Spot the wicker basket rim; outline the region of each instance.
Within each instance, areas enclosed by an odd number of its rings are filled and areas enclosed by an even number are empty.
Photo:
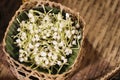
[[[82,17],[81,17],[78,12],[75,12],[69,8],[64,6],[59,3],[52,2],[48,1],[34,0],[32,2],[32,0],[28,2],[26,2],[22,5],[20,7],[16,12],[14,16],[13,16],[11,21],[10,21],[6,31],[5,33],[5,37],[4,35],[2,46],[3,46],[3,50],[5,54],[8,58],[7,59],[9,63],[9,58],[11,58],[7,52],[6,53],[5,48],[6,44],[5,41],[7,34],[7,33],[9,30],[10,26],[14,20],[17,15],[22,11],[26,10],[27,9],[33,8],[35,6],[36,7],[40,5],[49,5],[51,7],[57,7],[58,8],[59,6],[60,10],[65,10],[65,11],[70,13],[75,16],[78,16],[79,15],[79,19],[81,20],[83,27],[83,38],[81,42],[81,43],[83,43],[84,37],[85,23],[85,22]],[[61,76],[59,75],[64,76],[72,71],[74,71],[74,70],[75,65],[74,64],[75,64],[79,61],[77,60],[81,58],[79,57],[78,56],[76,60],[75,60],[73,65],[71,67],[73,68],[67,71],[62,74],[50,75],[52,74],[46,74],[49,76]],[[22,67],[26,67],[24,65],[19,63],[16,61],[13,60],[15,59],[10,59],[12,60],[16,63],[20,65],[22,65]],[[38,72],[37,71],[32,69],[28,67],[26,68],[34,72]],[[41,74],[45,74],[43,72],[39,72]],[[81,47],[79,52],[80,54],[81,51]],[[19,75],[15,73],[14,75],[18,75],[17,76]],[[77,55],[80,56],[81,56],[81,54]],[[82,45],[84,44],[81,44],[81,46]]]

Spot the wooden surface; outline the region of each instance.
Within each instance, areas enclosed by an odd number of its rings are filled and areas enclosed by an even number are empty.
[[[73,76],[71,80],[94,80],[99,79],[99,78],[104,76],[112,71],[118,67],[118,71],[119,70],[120,62],[120,11],[120,0],[53,0],[55,1],[69,7],[74,10],[80,12],[80,15],[84,18],[86,23],[85,36],[85,45],[86,43],[84,50],[84,57],[81,64],[80,70]],[[18,0],[10,0],[11,3],[8,4],[7,0],[2,0],[2,6],[0,2],[0,7],[3,6],[5,6],[5,8],[2,7],[1,9],[3,9],[0,11],[3,11],[0,17],[0,34],[1,34],[0,38],[2,41],[2,37],[10,19],[13,15],[15,11],[18,7],[15,7],[16,6],[18,6],[22,3],[18,2],[13,2]],[[8,6],[15,6],[11,8]],[[13,12],[10,14],[8,14],[8,12]],[[3,15],[8,15],[5,17],[3,17]],[[1,58],[0,61],[1,62],[2,62]],[[1,51],[0,54],[2,53]],[[15,4],[17,5],[14,5]]]

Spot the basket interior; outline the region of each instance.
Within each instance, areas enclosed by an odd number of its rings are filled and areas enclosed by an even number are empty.
[[[16,16],[16,17],[10,26],[8,31],[6,37],[5,41],[6,43],[5,49],[8,54],[15,60],[19,62],[18,60],[19,56],[19,47],[17,47],[14,43],[15,39],[14,39],[11,37],[15,35],[19,32],[17,32],[17,28],[20,27],[19,24],[19,23],[16,18],[18,18],[20,22],[24,20],[27,20],[28,18],[26,14],[27,11],[28,13],[28,10],[24,10],[26,11],[20,12],[20,14]],[[78,54],[79,54],[79,49],[73,49],[73,54],[68,57],[67,56],[69,65],[64,65],[59,73],[60,74],[64,72],[69,70],[70,68],[74,63],[75,59],[76,59]],[[52,9],[53,9],[51,13],[53,13],[58,14],[56,13],[60,12],[60,9],[54,8],[48,7],[50,6],[45,6],[45,8],[47,12]],[[37,68],[37,70],[43,72],[48,73],[48,70],[47,69],[39,68],[41,67]],[[42,7],[40,6],[36,8],[32,8],[41,12],[43,12],[44,11]],[[27,66],[31,66],[33,64],[31,63],[27,63],[23,62],[25,63],[21,63]],[[57,73],[56,69],[53,69],[52,73],[50,74],[56,74]],[[62,11],[62,15],[65,16],[65,11]],[[58,69],[60,67],[56,65],[55,65]],[[34,65],[32,68],[33,68],[36,66]],[[83,27],[82,24],[81,27]]]

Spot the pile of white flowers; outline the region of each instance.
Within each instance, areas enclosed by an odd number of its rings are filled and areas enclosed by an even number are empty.
[[[69,13],[65,13],[65,15],[64,17],[60,11],[58,14],[51,13],[52,10],[48,11],[50,12],[43,11],[45,12],[41,12],[36,10],[30,9],[27,14],[29,19],[28,20],[24,20],[20,22],[20,27],[17,29],[18,33],[13,37],[16,39],[15,43],[19,48],[19,61],[22,62],[29,62],[34,63],[37,67],[41,67],[45,69],[49,69],[52,66],[57,65],[61,67],[61,66],[69,64],[68,63],[67,55],[68,56],[73,54],[73,50],[72,50],[76,45],[78,49],[81,37],[81,31],[78,30],[79,26],[79,22],[73,26],[73,22],[74,23],[71,18]],[[17,20],[19,21],[18,18]]]

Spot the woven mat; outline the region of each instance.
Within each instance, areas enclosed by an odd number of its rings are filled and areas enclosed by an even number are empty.
[[[110,75],[111,77],[111,72],[116,72],[116,69],[119,69],[120,63],[120,11],[119,13],[120,7],[120,0],[53,0],[55,1],[69,7],[74,10],[80,12],[80,15],[84,18],[86,23],[85,36],[86,36],[85,41],[86,44],[83,61],[79,71],[75,74],[71,80],[94,80],[98,79],[102,77],[107,77],[104,75]],[[13,1],[17,1],[15,0],[10,0]],[[0,29],[2,29],[1,26]],[[3,35],[2,33],[1,37]]]

